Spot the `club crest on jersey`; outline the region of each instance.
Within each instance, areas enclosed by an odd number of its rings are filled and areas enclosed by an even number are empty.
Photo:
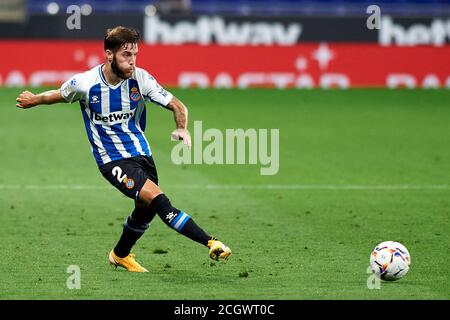
[[[133,179],[126,177],[125,178],[123,181],[127,189],[133,189],[135,185],[135,183]]]
[[[138,88],[134,87],[131,88],[130,99],[134,101],[139,101],[141,98],[141,96],[138,90]]]

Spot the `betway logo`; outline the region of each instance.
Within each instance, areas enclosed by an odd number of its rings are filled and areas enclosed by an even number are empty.
[[[226,22],[222,17],[212,17],[202,16],[198,18],[196,22],[184,21],[179,21],[173,24],[163,21],[157,16],[146,17],[144,23],[144,38],[147,43],[152,44],[168,44],[177,45],[187,43],[196,43],[204,45],[215,43],[222,45],[280,45],[287,46],[296,44],[302,31],[302,26],[298,23],[292,23],[287,26],[277,22],[245,22],[241,23],[233,22]]]
[[[379,43],[386,46],[393,45],[404,46],[427,45],[442,46],[450,41],[450,20],[433,19],[430,25],[428,25],[417,23],[413,24],[408,27],[405,27],[399,24],[395,24],[390,16],[384,16],[381,21],[381,28],[379,34]]]
[[[134,114],[136,109],[131,110],[126,112],[120,111],[113,112],[105,115],[103,114],[99,114],[94,112],[94,117],[93,122],[96,124],[102,125],[106,125],[110,126],[116,124],[126,122],[131,118],[132,118]]]

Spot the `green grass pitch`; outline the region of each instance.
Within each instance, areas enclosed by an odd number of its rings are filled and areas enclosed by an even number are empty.
[[[1,88],[0,93],[0,226],[1,230],[0,299],[450,299],[450,293],[450,105],[450,91],[440,90],[262,90],[172,90],[189,108],[190,125],[195,120],[203,120],[203,128],[280,129],[280,168],[277,175],[260,176],[260,165],[174,165],[169,155],[175,143],[169,140],[173,122],[171,113],[154,105],[147,105],[147,134],[158,169],[161,186],[175,206],[189,213],[201,227],[224,241],[234,252],[227,263],[218,263],[208,259],[208,250],[171,230],[157,217],[133,250],[150,273],[136,274],[109,268],[106,255],[120,237],[123,222],[134,204],[102,178],[91,154],[78,104],[63,104],[24,110],[15,109],[15,97],[22,90]],[[400,282],[381,282],[381,289],[367,288],[369,255],[375,244],[385,240],[399,240],[410,250],[412,261],[410,272]],[[69,265],[79,265],[81,273],[81,289],[67,289]]]

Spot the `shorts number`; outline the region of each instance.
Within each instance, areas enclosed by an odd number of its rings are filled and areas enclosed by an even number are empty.
[[[127,176],[126,174],[122,175],[122,169],[119,167],[117,166],[113,168],[112,171],[113,176],[117,176],[117,180],[121,183]]]

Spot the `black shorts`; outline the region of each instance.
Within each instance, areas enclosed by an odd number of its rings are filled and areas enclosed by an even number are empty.
[[[135,157],[113,161],[99,167],[99,169],[103,176],[115,187],[127,196],[133,199],[137,199],[141,190],[147,179],[151,180],[156,184],[158,184],[158,180],[156,168],[152,156],[138,156]]]

